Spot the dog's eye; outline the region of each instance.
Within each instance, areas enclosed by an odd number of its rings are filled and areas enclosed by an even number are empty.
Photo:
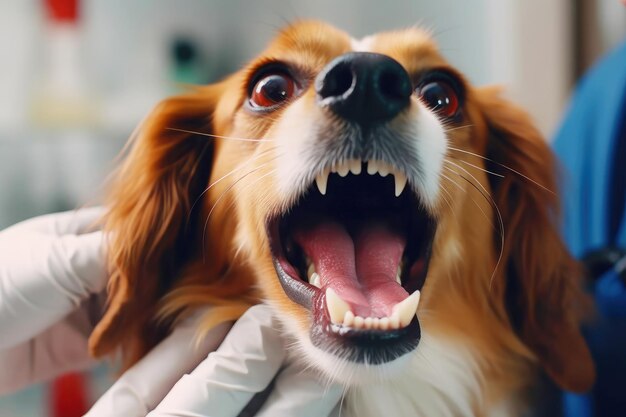
[[[294,95],[295,87],[295,82],[289,75],[282,73],[273,73],[265,76],[258,80],[254,86],[251,93],[250,102],[254,108],[266,108],[274,106],[290,98]]]
[[[416,89],[417,94],[424,103],[424,104],[437,113],[444,117],[452,117],[456,115],[459,108],[459,99],[455,90],[451,85],[444,81],[434,81],[423,84]]]

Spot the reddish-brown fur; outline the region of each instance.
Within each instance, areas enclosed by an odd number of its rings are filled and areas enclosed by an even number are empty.
[[[109,308],[90,339],[92,352],[99,357],[120,347],[128,367],[162,339],[176,319],[201,305],[218,305],[204,327],[235,318],[248,306],[267,296],[286,314],[297,317],[303,330],[309,325],[308,312],[288,299],[279,284],[271,262],[263,221],[287,203],[274,196],[276,180],[271,171],[274,162],[271,142],[232,141],[221,137],[255,138],[272,137],[280,112],[262,117],[252,116],[239,108],[246,99],[245,86],[253,68],[270,57],[294,62],[313,76],[334,57],[351,49],[348,35],[316,22],[304,22],[288,27],[252,65],[215,85],[199,88],[186,95],[168,99],[157,108],[141,128],[112,188],[106,226],[110,233],[109,258],[110,263]],[[559,386],[576,391],[588,389],[594,380],[594,366],[578,328],[588,302],[580,289],[578,268],[559,238],[556,164],[549,148],[525,112],[509,103],[494,89],[478,89],[467,85],[466,126],[449,131],[448,179],[441,180],[443,191],[435,212],[440,221],[420,312],[424,328],[477,349],[484,378],[485,397],[492,403],[532,384],[540,365]],[[394,57],[410,72],[420,68],[449,67],[425,33],[414,29],[377,35],[371,42],[371,49]],[[300,98],[308,106],[314,106],[314,94],[311,88]],[[503,174],[504,178],[487,174],[483,169]],[[205,136],[184,131],[203,132],[214,136]],[[496,205],[501,215],[503,228],[499,224]]]

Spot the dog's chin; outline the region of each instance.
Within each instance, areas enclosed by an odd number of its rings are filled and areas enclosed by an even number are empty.
[[[414,354],[417,349],[412,349],[387,362],[375,364],[367,362],[355,362],[331,350],[316,346],[311,336],[309,319],[306,323],[301,322],[299,318],[280,316],[284,329],[289,336],[290,360],[300,363],[308,369],[316,370],[319,374],[321,379],[350,388],[394,380],[406,372]]]
[[[385,376],[418,346],[421,336],[420,324],[416,314],[420,294],[427,272],[436,224],[420,203],[417,194],[408,187],[399,189],[393,174],[386,176],[362,174],[368,167],[364,164],[355,175],[329,175],[326,189],[312,184],[295,205],[267,222],[267,231],[275,269],[279,280],[287,296],[293,301],[308,310],[310,323],[306,338],[298,332],[301,345],[307,355],[329,374],[336,372],[337,367],[348,368],[347,375],[363,374],[359,381],[370,379],[378,366],[384,366]]]

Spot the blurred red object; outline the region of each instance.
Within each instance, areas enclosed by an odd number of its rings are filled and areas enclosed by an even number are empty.
[[[60,377],[54,380],[51,384],[49,394],[50,407],[49,412],[49,417],[81,417],[88,411],[89,407],[86,379],[84,375],[77,373],[71,373]]]
[[[79,0],[45,0],[46,8],[51,19],[58,22],[75,22],[78,18]]]

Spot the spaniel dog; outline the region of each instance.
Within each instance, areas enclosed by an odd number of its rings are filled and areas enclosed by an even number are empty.
[[[545,374],[560,388],[582,392],[594,382],[594,366],[579,327],[588,303],[577,279],[581,275],[559,236],[555,158],[526,113],[503,98],[496,88],[477,88],[443,58],[428,33],[415,28],[378,34],[358,40],[326,24],[304,21],[285,27],[258,58],[222,81],[163,101],[139,128],[112,187],[106,229],[110,231],[109,254],[111,274],[108,309],[89,340],[93,354],[99,356],[121,350],[128,367],[164,337],[174,323],[200,306],[213,305],[198,331],[206,331],[222,321],[233,321],[254,303],[271,304],[291,345],[290,359],[318,368],[322,376],[347,387],[343,416],[520,416],[532,401],[529,394]]]

